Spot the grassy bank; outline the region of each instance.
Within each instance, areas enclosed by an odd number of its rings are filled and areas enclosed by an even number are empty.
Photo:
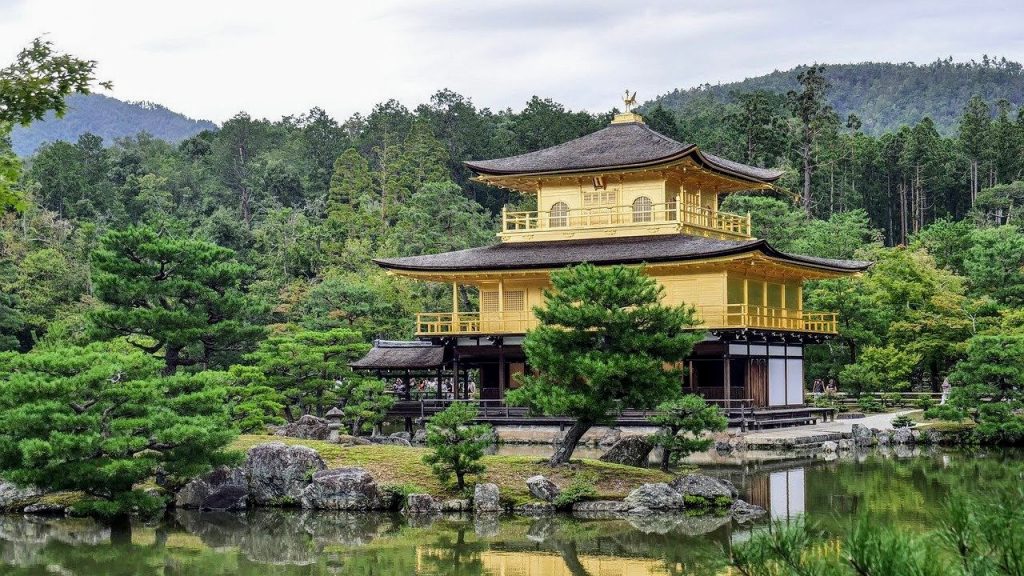
[[[499,486],[502,496],[519,504],[532,499],[526,487],[526,478],[541,473],[563,488],[576,479],[591,479],[599,498],[620,499],[633,489],[644,483],[669,481],[673,476],[654,469],[644,469],[585,459],[575,460],[567,466],[552,469],[546,465],[545,461],[534,456],[485,456],[482,461],[487,470],[473,481],[494,483]],[[244,435],[237,438],[230,448],[244,451],[256,445],[269,442],[282,442],[286,444],[307,446],[317,451],[329,467],[359,466],[367,469],[380,484],[415,486],[432,495],[450,497],[456,494],[440,484],[421,459],[428,450],[424,448],[381,445],[345,446],[319,441],[263,435]]]

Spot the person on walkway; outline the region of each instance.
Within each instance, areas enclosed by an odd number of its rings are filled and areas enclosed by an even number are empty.
[[[941,385],[941,392],[940,405],[944,405],[947,401],[951,387],[948,377],[945,377]]]
[[[833,396],[837,391],[837,385],[835,377],[829,377],[826,389],[826,393]]]
[[[822,378],[815,378],[813,381],[812,393],[816,395],[824,393],[824,384]]]

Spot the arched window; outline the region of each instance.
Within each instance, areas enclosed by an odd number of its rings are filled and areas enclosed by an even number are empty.
[[[634,200],[632,205],[633,211],[633,222],[652,222],[652,201],[649,197],[641,196]]]
[[[568,205],[564,202],[557,202],[550,208],[549,227],[564,227],[568,226]]]

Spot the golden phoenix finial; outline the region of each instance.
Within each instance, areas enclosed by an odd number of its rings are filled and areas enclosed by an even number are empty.
[[[625,106],[625,112],[632,112],[633,108],[636,103],[636,91],[632,91],[632,95],[627,88],[623,97],[623,101]]]

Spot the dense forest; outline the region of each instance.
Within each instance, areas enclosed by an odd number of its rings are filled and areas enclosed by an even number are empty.
[[[87,348],[120,336],[160,359],[165,374],[211,370],[248,384],[245,394],[271,387],[284,395],[289,415],[319,411],[353,395],[336,388],[351,376],[344,363],[375,337],[411,337],[413,313],[450,307],[444,288],[384,275],[371,259],[452,250],[494,242],[497,215],[505,203],[529,205],[530,199],[472,181],[461,161],[512,155],[564,142],[606,126],[611,115],[575,111],[536,96],[519,111],[480,109],[466,96],[443,90],[411,110],[393,99],[341,121],[318,109],[272,121],[239,113],[216,131],[205,131],[176,144],[144,135],[107,142],[92,134],[44,146],[17,169],[13,189],[20,198],[0,219],[0,348],[22,353],[62,346]],[[822,68],[805,69],[789,93],[750,92],[676,113],[661,105],[646,109],[647,124],[660,132],[737,160],[787,170],[779,191],[731,195],[722,209],[753,214],[755,233],[785,250],[827,257],[872,259],[877,264],[862,277],[812,284],[805,299],[808,308],[841,312],[841,336],[817,347],[809,357],[808,377],[836,375],[845,391],[936,388],[945,376],[966,389],[1016,391],[1024,379],[1024,237],[1015,226],[1024,193],[1024,115],[1009,102],[973,96],[958,114],[956,136],[942,136],[931,118],[872,137],[857,116],[842,117],[828,102],[833,88]]]
[[[156,138],[176,143],[205,130],[213,130],[217,128],[213,122],[193,119],[172,111],[161,105],[147,102],[126,102],[100,94],[73,94],[67,97],[67,112],[59,119],[51,110],[43,120],[24,126],[16,126],[11,134],[12,148],[16,154],[23,157],[31,155],[43,144],[60,140],[73,142],[86,133],[98,136],[110,143],[119,138],[132,136],[144,132]]]
[[[856,113],[863,121],[862,131],[876,136],[916,123],[926,117],[931,118],[941,135],[950,136],[956,133],[960,114],[969,99],[976,95],[991,103],[1004,98],[1017,107],[1024,102],[1024,74],[1020,63],[986,56],[979,61],[955,62],[950,58],[937,60],[930,64],[866,62],[862,63],[825,65],[825,75],[834,86],[827,100],[842,117]],[[810,67],[806,65],[734,82],[702,85],[691,89],[678,89],[654,99],[648,106],[658,103],[676,112],[686,113],[691,105],[701,106],[702,101],[711,100],[722,104],[734,102],[736,95],[757,91],[785,93],[797,87],[799,74]]]

